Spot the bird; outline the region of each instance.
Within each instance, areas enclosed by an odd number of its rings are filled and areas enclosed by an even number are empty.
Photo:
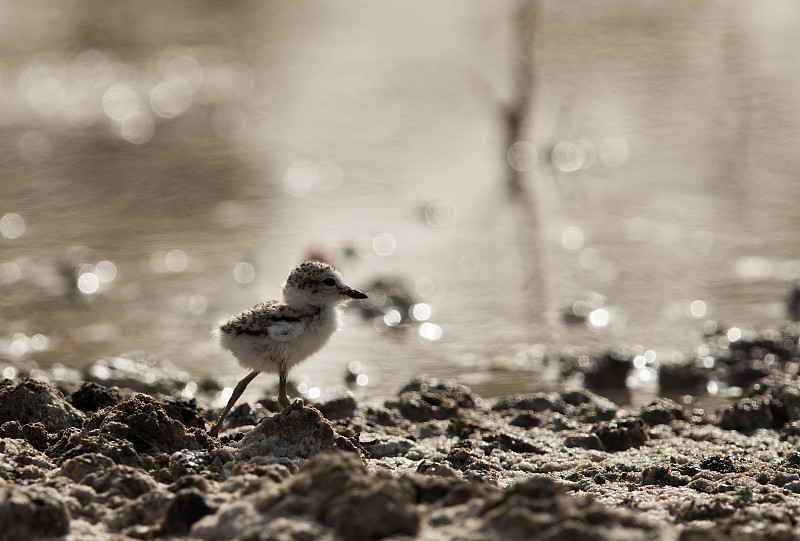
[[[329,264],[318,261],[304,261],[291,270],[282,291],[283,299],[263,302],[228,319],[219,325],[215,332],[220,346],[233,354],[241,366],[251,370],[236,386],[216,425],[211,430],[210,435],[216,437],[228,413],[252,380],[261,372],[279,373],[278,403],[282,411],[291,404],[287,394],[287,379],[289,370],[325,346],[340,324],[340,306],[352,299],[366,299],[367,295],[346,285],[340,272]]]

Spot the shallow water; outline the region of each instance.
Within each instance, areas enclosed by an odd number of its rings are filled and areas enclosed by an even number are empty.
[[[362,363],[366,376],[354,390],[360,398],[384,397],[416,374],[459,378],[485,397],[557,387],[559,377],[541,357],[571,345],[640,346],[664,362],[692,352],[708,320],[755,328],[781,324],[789,281],[800,277],[800,184],[795,179],[800,71],[796,61],[798,12],[790,2],[773,1],[744,6],[682,2],[633,11],[627,3],[542,4],[537,14],[531,123],[519,152],[535,147],[537,160],[521,163],[525,194],[509,198],[503,106],[511,92],[511,3],[455,2],[417,5],[350,1],[337,3],[243,4],[234,9],[201,2],[126,4],[41,2],[34,4],[1,3],[0,41],[0,361],[81,366],[97,358],[136,350],[170,360],[199,378],[210,373],[233,383],[244,372],[212,343],[210,331],[219,318],[277,295],[288,268],[311,253],[322,253],[340,267],[351,286],[365,288],[378,277],[401,278],[420,304],[420,321],[401,329],[348,311],[348,325],[327,348],[292,373],[307,397],[328,397],[343,391],[349,362]],[[566,325],[561,313],[590,290],[603,296],[584,324]],[[251,394],[275,383],[259,377]]]

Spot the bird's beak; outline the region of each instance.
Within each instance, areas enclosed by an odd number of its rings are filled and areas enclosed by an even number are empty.
[[[359,291],[349,287],[347,287],[343,293],[347,296],[353,299],[363,299],[367,298],[367,295]]]

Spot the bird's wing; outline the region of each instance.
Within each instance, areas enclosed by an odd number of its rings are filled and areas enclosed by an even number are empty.
[[[296,338],[304,332],[304,325],[298,321],[291,321],[285,320],[272,323],[266,327],[267,334],[275,341],[288,341]]]
[[[276,341],[287,341],[295,338],[302,334],[306,326],[301,314],[282,303],[273,301],[257,305],[251,309],[235,316],[226,322],[220,327],[223,332],[234,335],[243,334],[255,336],[267,336]]]

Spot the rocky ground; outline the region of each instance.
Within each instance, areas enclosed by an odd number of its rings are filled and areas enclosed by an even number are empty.
[[[719,412],[692,410],[663,397],[637,410],[622,407],[585,389],[482,400],[462,385],[419,378],[381,405],[361,404],[350,396],[311,406],[297,402],[279,414],[272,400],[237,407],[219,440],[206,434],[216,411],[180,397],[187,384],[148,364],[91,366],[80,378],[49,375],[49,383],[22,375],[0,381],[0,540],[59,539],[90,540],[171,539],[213,540],[412,539],[446,540],[571,539],[667,540],[716,539],[793,539],[800,536],[800,383],[796,376],[800,355],[796,327],[755,333],[711,332],[696,356],[662,371],[662,385],[701,386],[710,380],[742,385],[741,397]],[[595,352],[583,366],[589,380],[632,360],[625,352]],[[136,369],[159,377],[132,376]]]

